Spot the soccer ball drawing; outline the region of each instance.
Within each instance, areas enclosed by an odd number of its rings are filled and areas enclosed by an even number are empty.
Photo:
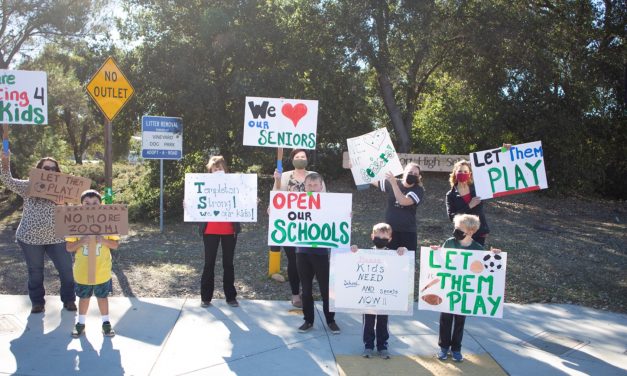
[[[487,270],[491,273],[493,273],[499,270],[501,270],[502,266],[501,262],[502,258],[500,255],[496,254],[488,254],[483,257],[483,264],[486,270]]]

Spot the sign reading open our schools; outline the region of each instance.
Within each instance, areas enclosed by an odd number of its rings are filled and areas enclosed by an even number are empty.
[[[0,70],[0,123],[11,124],[29,124],[40,125],[48,123],[47,80],[46,72],[40,71],[8,70]]]
[[[348,150],[350,161],[352,165],[351,170],[356,185],[361,185],[385,179],[385,174],[390,170],[395,176],[400,174],[404,171],[386,128],[382,128],[361,136],[347,139]]]
[[[175,159],[177,160],[182,158],[182,144],[183,140],[182,133],[182,119],[177,117],[142,116],[142,157],[146,159]]]
[[[329,296],[330,310],[336,312],[399,315],[413,315],[414,279],[414,268],[415,252],[411,251],[406,252],[400,257],[395,250],[361,249],[354,253],[347,249],[332,250],[330,263]]]
[[[352,195],[344,193],[292,192],[278,191],[270,191],[270,200],[268,235],[268,245],[339,248],[350,246],[352,199]]]
[[[316,149],[316,140],[318,109],[318,100],[312,100],[251,97],[246,96],[243,144],[248,146],[279,147],[310,149]]]
[[[419,309],[466,315],[502,318],[503,314],[507,253],[503,252],[496,254],[489,251],[477,251],[457,249],[442,249],[434,250],[429,247],[422,247],[420,256]]]
[[[469,154],[472,166],[473,178],[477,196],[483,199],[493,198],[522,193],[548,188],[544,162],[542,145],[540,141],[511,146],[509,150],[498,148],[477,152]]]
[[[185,177],[184,222],[257,222],[257,174],[191,173],[186,173]]]

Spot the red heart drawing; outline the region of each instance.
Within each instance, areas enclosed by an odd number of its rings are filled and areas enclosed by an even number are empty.
[[[282,110],[281,109],[283,115],[291,120],[294,126],[296,127],[300,119],[306,115],[307,111],[307,107],[304,103],[299,103],[294,106],[288,103],[288,104],[283,105]]]

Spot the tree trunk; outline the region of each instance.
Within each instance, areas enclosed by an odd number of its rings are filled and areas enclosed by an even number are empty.
[[[403,117],[399,108],[395,101],[395,97],[393,88],[387,74],[379,72],[378,73],[377,77],[383,100],[387,111],[397,135],[399,143],[397,152],[404,153],[409,153],[411,146],[411,141],[409,131],[410,127],[406,127],[403,121]],[[411,121],[407,122],[411,125]]]

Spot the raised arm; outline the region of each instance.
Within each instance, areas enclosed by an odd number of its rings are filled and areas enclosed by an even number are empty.
[[[0,174],[0,181],[2,181],[8,189],[23,197],[26,196],[28,189],[28,180],[21,180],[13,178],[10,170],[10,154],[1,153]]]

